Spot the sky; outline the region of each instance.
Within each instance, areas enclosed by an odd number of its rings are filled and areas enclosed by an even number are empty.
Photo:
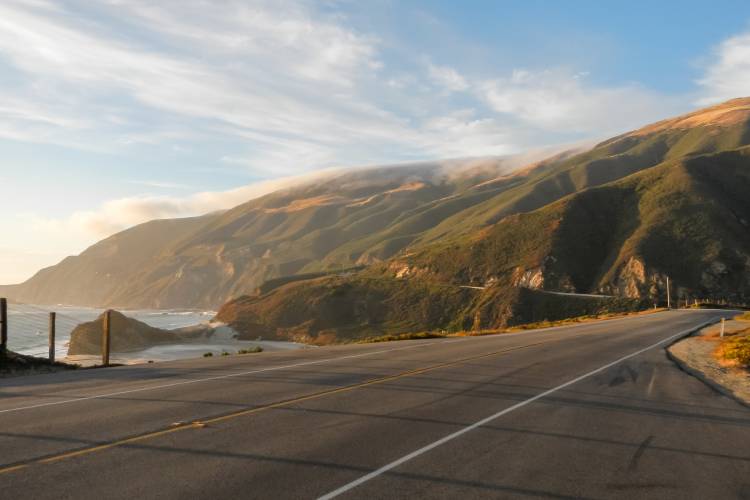
[[[602,139],[667,117],[735,97],[750,95],[750,3],[743,1],[612,2],[381,0],[272,0],[159,0],[3,0],[0,4],[0,272],[0,284],[18,282],[117,231],[154,218],[189,216],[227,208],[323,169],[463,157],[513,154],[536,148]]]

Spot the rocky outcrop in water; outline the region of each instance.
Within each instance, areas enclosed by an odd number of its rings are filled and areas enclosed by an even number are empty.
[[[111,311],[110,347],[112,352],[123,352],[140,350],[159,345],[167,344],[182,343],[204,339],[214,331],[210,327],[201,325],[174,330],[166,330],[153,327],[125,315],[117,311]],[[101,353],[103,332],[104,312],[96,320],[78,325],[72,332],[68,351],[68,355],[95,355]]]

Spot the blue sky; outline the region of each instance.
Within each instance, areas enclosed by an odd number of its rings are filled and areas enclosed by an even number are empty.
[[[0,205],[0,232],[12,236],[0,242],[0,283],[16,282],[113,232],[151,218],[185,216],[231,206],[284,183],[280,179],[338,166],[356,166],[439,158],[512,154],[539,147],[604,138],[665,117],[726,99],[750,94],[750,4],[742,2],[367,1],[145,1],[133,0],[89,1],[6,0],[0,3]]]

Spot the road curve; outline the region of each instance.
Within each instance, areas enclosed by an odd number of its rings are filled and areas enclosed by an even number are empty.
[[[0,491],[9,498],[458,498],[750,498],[750,410],[679,370],[666,356],[663,348],[676,337],[726,313],[705,310],[669,312],[516,334],[345,346],[52,374],[0,380]]]

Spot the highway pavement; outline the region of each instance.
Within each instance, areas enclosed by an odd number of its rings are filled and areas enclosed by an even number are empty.
[[[0,380],[0,499],[92,498],[160,498],[628,498],[681,499],[750,498],[750,410],[680,370],[667,356],[664,348],[675,339],[730,312],[707,310],[666,312],[551,329],[487,336],[351,345],[68,372]]]

